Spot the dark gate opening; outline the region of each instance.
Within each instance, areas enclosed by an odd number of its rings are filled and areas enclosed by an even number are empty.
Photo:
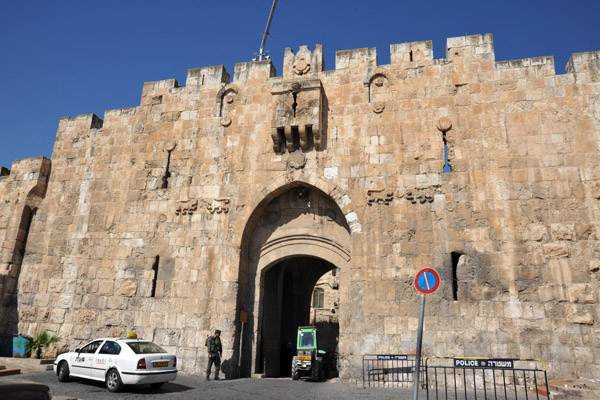
[[[316,282],[323,274],[336,268],[333,264],[319,258],[302,256],[284,260],[271,267],[263,274],[262,285],[263,294],[261,298],[262,316],[257,356],[258,372],[263,373],[269,377],[276,377],[291,376],[291,362],[296,350],[297,327],[311,325],[312,321],[310,312],[313,290]],[[335,338],[339,333],[339,328],[333,331],[323,329],[323,334],[319,333],[319,347],[322,347],[321,343],[335,342]],[[333,338],[328,337],[335,334]]]

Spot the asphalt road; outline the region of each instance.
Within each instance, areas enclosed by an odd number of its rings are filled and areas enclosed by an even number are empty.
[[[234,399],[238,400],[255,399],[321,399],[325,400],[344,399],[370,399],[385,400],[412,399],[412,389],[363,388],[346,385],[335,381],[315,382],[301,380],[293,382],[290,378],[272,379],[244,379],[213,381],[206,382],[204,377],[179,375],[175,381],[167,383],[159,390],[153,390],[148,385],[136,386],[126,386],[122,392],[116,393],[109,393],[103,383],[99,382],[79,379],[66,383],[59,383],[56,376],[52,371],[21,374],[12,378],[24,379],[46,384],[50,386],[53,396],[59,396],[63,398],[87,400],[138,399],[179,399],[183,400],[208,399],[214,400],[227,399]],[[419,397],[425,399],[424,391]]]

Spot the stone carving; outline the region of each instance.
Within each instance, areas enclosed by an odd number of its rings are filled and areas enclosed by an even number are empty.
[[[227,214],[229,210],[230,206],[230,199],[228,198],[217,198],[212,201],[212,203],[207,205],[206,207],[208,211],[212,214],[216,214],[215,213],[219,214],[223,213]]]
[[[383,103],[374,103],[372,106],[372,111],[376,113],[382,113],[385,108],[385,104]]]
[[[228,213],[230,206],[230,198],[217,198],[210,201],[203,201],[206,205],[206,210],[212,214]],[[198,200],[188,200],[186,201],[180,201],[175,212],[176,215],[193,215],[198,209]]]
[[[304,75],[309,72],[311,67],[310,62],[309,56],[303,54],[297,56],[295,61],[293,65],[293,69],[296,74],[299,75]]]
[[[367,205],[371,206],[374,204],[381,204],[388,205],[394,199],[394,194],[392,190],[386,189],[368,189],[367,192]]]
[[[289,155],[287,163],[288,167],[295,169],[300,169],[304,167],[306,163],[306,157],[302,151],[298,150],[296,150]]]
[[[436,124],[436,128],[440,131],[444,133],[448,131],[452,128],[452,123],[450,119],[446,117],[442,117],[437,120]]]
[[[417,204],[418,203],[422,204],[427,203],[431,203],[434,201],[435,195],[440,189],[440,185],[436,185],[431,187],[425,188],[418,188],[405,191],[405,198],[413,204]]]
[[[193,215],[193,214],[197,209],[198,204],[198,200],[189,200],[187,201],[182,201],[178,202],[178,206],[175,212],[176,215]]]
[[[385,103],[388,99],[390,95],[389,92],[389,78],[385,70],[378,68],[373,72],[368,74],[367,77],[363,83],[368,88],[369,102],[372,106],[372,111],[378,114],[383,112],[385,108]]]
[[[224,127],[229,127],[232,123],[232,117],[234,113],[236,104],[236,100],[239,96],[240,90],[235,84],[226,84],[217,94],[216,102],[213,116],[214,115],[220,117],[220,124]]]
[[[221,118],[221,125],[225,127],[227,127],[231,125],[232,121],[230,117],[229,116],[225,116]]]
[[[165,146],[164,150],[168,152],[169,152],[173,151],[176,147],[176,142],[170,142]]]
[[[272,90],[274,98],[274,111],[271,136],[273,141],[273,149],[277,154],[286,150],[291,153],[295,151],[300,147],[303,151],[308,151],[312,144],[316,150],[322,149],[322,135],[321,130],[323,89],[319,79],[305,79],[295,81],[287,81],[275,83]]]

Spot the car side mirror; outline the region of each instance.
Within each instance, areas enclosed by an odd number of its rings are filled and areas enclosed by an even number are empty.
[[[81,349],[79,348],[77,348],[73,351],[76,352],[80,352]]]

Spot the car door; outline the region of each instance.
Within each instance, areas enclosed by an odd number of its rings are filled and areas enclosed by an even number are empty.
[[[71,374],[83,377],[92,377],[92,366],[95,354],[100,346],[103,342],[103,340],[97,340],[87,344],[78,351],[75,356],[71,364]]]
[[[106,340],[94,357],[92,372],[92,378],[103,379],[105,378],[106,370],[115,364],[117,358],[121,351],[121,346],[117,342],[110,340]]]

